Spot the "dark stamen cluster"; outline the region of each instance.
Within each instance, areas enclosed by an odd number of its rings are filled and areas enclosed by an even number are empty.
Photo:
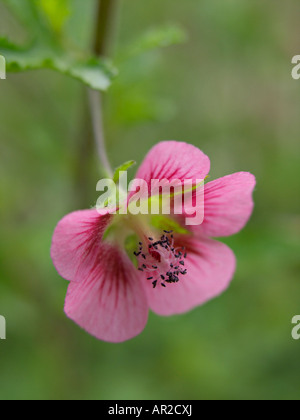
[[[180,279],[179,276],[187,274],[187,270],[184,268],[187,255],[185,251],[185,247],[181,247],[181,251],[174,247],[174,238],[173,231],[164,230],[164,233],[158,241],[154,241],[154,239],[150,237],[148,238],[149,242],[147,255],[143,250],[143,245],[140,241],[138,252],[134,252],[135,257],[142,257],[146,262],[147,256],[152,259],[156,253],[166,260],[170,261],[169,268],[166,273],[161,273],[159,269],[159,264],[148,264],[144,263],[137,269],[140,271],[149,273],[147,280],[152,281],[153,288],[156,288],[159,283],[162,287],[166,287],[166,284],[178,283]]]

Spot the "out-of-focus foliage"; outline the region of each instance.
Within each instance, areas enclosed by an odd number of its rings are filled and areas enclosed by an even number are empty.
[[[116,75],[116,69],[106,60],[91,55],[91,54],[76,48],[71,48],[64,38],[61,38],[62,29],[70,12],[70,6],[69,1],[44,0],[40,1],[34,0],[23,0],[22,2],[13,0],[4,0],[4,4],[8,5],[15,15],[24,23],[30,38],[28,45],[24,46],[17,45],[5,38],[0,39],[0,53],[5,56],[7,63],[7,71],[10,72],[40,69],[52,69],[77,79],[92,88],[98,90],[106,90],[110,85],[112,80]]]
[[[72,55],[50,45],[42,45],[38,43],[34,43],[26,48],[21,48],[11,43],[5,39],[0,39],[0,52],[6,59],[8,72],[18,72],[27,70],[48,69],[59,71],[61,73],[79,80],[94,89],[101,90],[105,90],[110,86],[112,78],[116,75],[116,72],[109,62],[99,58],[94,57],[86,58],[77,54]]]
[[[299,26],[300,4],[298,0],[248,1],[180,0],[123,0],[115,57],[119,58],[146,28],[161,27],[166,21],[176,22],[188,30],[189,42],[167,49],[150,50],[120,63],[119,75],[105,97],[105,124],[110,158],[114,167],[133,159],[139,164],[151,146],[160,140],[173,139],[191,142],[202,149],[211,159],[211,179],[238,171],[250,171],[256,175],[255,211],[250,222],[240,234],[224,240],[236,253],[238,264],[234,280],[229,290],[219,298],[187,314],[170,318],[162,318],[151,314],[148,326],[142,335],[127,343],[116,345],[99,342],[86,334],[64,316],[63,307],[67,284],[55,271],[49,255],[52,234],[56,224],[66,213],[94,205],[97,199],[96,184],[100,175],[99,165],[89,130],[82,122],[86,106],[80,83],[47,70],[8,75],[7,80],[0,82],[0,314],[7,318],[7,341],[0,341],[0,398],[121,399],[233,399],[299,399],[300,342],[291,339],[292,317],[300,312],[299,254],[300,218],[299,136],[300,84],[291,78],[291,58],[299,52]],[[64,35],[82,49],[89,48],[94,6],[94,0],[71,0],[71,13],[64,26]],[[21,30],[0,2],[0,32],[24,46],[28,40],[27,33]],[[133,177],[135,168],[128,170]]]
[[[69,16],[71,12],[70,7],[71,7],[70,0],[38,0],[37,4],[45,14],[47,18],[49,23],[54,31],[59,34],[62,30],[66,21]]]
[[[137,37],[137,41],[133,42],[122,54],[127,58],[133,57],[158,48],[163,48],[178,44],[184,44],[187,40],[187,33],[182,28],[177,25],[165,25],[148,30],[142,35]]]
[[[7,71],[12,72],[41,69],[52,69],[77,79],[92,88],[98,90],[107,90],[118,71],[107,60],[93,56],[89,53],[74,46],[69,40],[65,38],[64,27],[71,12],[71,5],[70,0],[23,0],[22,2],[14,0],[2,0],[11,12],[24,24],[29,36],[30,42],[25,46],[17,45],[6,38],[0,38],[0,53],[5,56],[7,63]],[[186,38],[185,32],[176,25],[166,25],[162,27],[150,30],[131,46],[126,49],[127,53],[122,54],[123,59],[143,53],[148,50],[165,47],[184,42]]]

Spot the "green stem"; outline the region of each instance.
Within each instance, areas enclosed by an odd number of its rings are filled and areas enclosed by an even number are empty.
[[[118,0],[98,0],[98,5],[96,25],[95,31],[94,52],[97,56],[106,55],[109,47],[112,23],[114,15],[114,11],[116,7]],[[108,176],[113,177],[113,172],[110,165],[106,150],[103,124],[102,101],[102,95],[95,91],[89,89],[89,101],[93,126],[95,140],[99,157],[104,169]]]
[[[99,56],[107,54],[109,48],[111,31],[115,13],[119,0],[98,0],[97,21],[95,32],[94,53]]]
[[[99,157],[104,169],[108,174],[112,173],[107,156],[105,145],[103,132],[102,101],[102,96],[97,92],[91,93],[84,88],[84,93],[89,93],[84,95],[82,102],[83,104],[83,111],[81,127],[79,131],[77,152],[74,170],[74,184],[76,192],[74,196],[74,206],[80,208],[86,208],[94,199],[94,192],[91,186],[98,173],[90,169],[94,167],[94,149],[93,145],[94,141],[93,137],[95,137]],[[93,52],[100,56],[108,53],[110,40],[112,16],[118,0],[105,0],[101,1],[97,0],[97,4],[98,8],[95,14],[96,18],[95,31],[93,38],[92,46]],[[91,118],[90,113],[93,117],[93,131],[91,128]]]
[[[107,176],[111,178],[113,177],[113,171],[110,165],[106,150],[105,142],[103,125],[102,104],[102,97],[100,93],[96,91],[89,89],[89,101],[90,107],[93,126],[94,136],[99,157],[100,161]]]

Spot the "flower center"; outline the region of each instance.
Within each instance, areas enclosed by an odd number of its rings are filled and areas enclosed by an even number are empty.
[[[168,284],[180,282],[180,275],[187,275],[187,269],[185,269],[185,259],[188,257],[185,251],[185,247],[180,248],[176,248],[174,244],[174,238],[173,231],[166,231],[165,229],[164,233],[159,240],[149,237],[144,243],[140,242],[138,252],[133,253],[137,257],[140,264],[138,270],[145,273],[148,281],[152,281],[153,288],[156,288],[159,283],[163,288]],[[147,244],[147,250],[144,249]]]

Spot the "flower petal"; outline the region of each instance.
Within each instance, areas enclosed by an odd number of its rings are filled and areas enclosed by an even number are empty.
[[[204,215],[204,220],[202,225],[193,228],[194,231],[210,237],[220,237],[233,235],[240,231],[247,223],[253,211],[254,204],[252,196],[256,182],[255,178],[252,174],[245,172],[239,172],[213,181],[205,185],[204,194],[204,204],[205,208]]]
[[[145,293],[139,278],[139,274],[125,253],[109,244],[103,247],[103,252],[98,261],[90,276],[80,283],[71,282],[69,286],[65,306],[66,315],[89,333],[99,339],[110,342],[122,342],[130,339],[141,333],[147,323],[148,315],[148,305]]]
[[[178,179],[182,181],[186,179],[195,180],[202,180],[208,175],[210,168],[210,160],[201,150],[192,145],[183,142],[171,141],[165,141],[159,143],[151,149],[138,171],[136,178],[145,180],[150,187],[152,179],[163,180],[163,179],[174,180]]]
[[[150,307],[155,313],[165,316],[182,313],[190,310],[195,307],[204,303],[222,293],[228,286],[233,276],[236,266],[235,257],[232,251],[225,245],[219,242],[209,239],[204,238],[200,241],[192,237],[180,237],[180,245],[185,246],[187,251],[187,258],[185,261],[185,267],[188,273],[184,276],[180,276],[180,281],[175,284],[168,284],[166,288],[158,286],[155,290],[145,279],[144,282]]]
[[[55,230],[53,237],[51,251],[51,256],[54,264],[57,270],[62,277],[69,281],[78,282],[88,277],[90,273],[90,268],[98,257],[102,241],[103,234],[110,221],[112,216],[105,212],[101,215],[95,210],[85,210],[72,213],[63,218],[58,224]]]

